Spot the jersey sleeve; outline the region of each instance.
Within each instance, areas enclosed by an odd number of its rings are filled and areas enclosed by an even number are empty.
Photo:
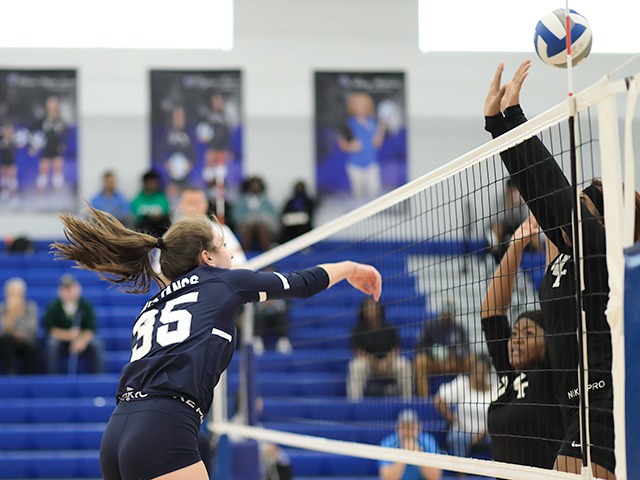
[[[560,228],[570,223],[571,207],[571,188],[565,176],[554,158],[539,138],[535,136],[499,154],[511,178],[547,236],[559,249],[563,246],[564,242]],[[526,118],[519,105],[506,108],[504,118],[501,114],[490,117],[485,117],[485,128],[495,138],[507,132],[526,122]]]
[[[245,303],[263,301],[270,299],[306,298],[325,290],[329,284],[329,277],[326,271],[319,266],[305,270],[294,271],[289,273],[267,272],[255,272],[245,269],[229,270],[225,276],[225,280],[231,289],[244,297]]]
[[[497,315],[481,319],[482,329],[492,363],[497,372],[504,372],[514,370],[509,361],[508,348],[508,342],[511,332],[507,317],[503,315]]]

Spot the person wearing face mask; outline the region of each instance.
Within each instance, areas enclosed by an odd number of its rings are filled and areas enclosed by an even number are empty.
[[[495,460],[549,469],[553,467],[564,432],[561,411],[556,399],[553,373],[546,353],[545,320],[543,313],[538,310],[525,311],[518,316],[511,327],[507,315],[511,302],[512,291],[524,249],[538,233],[538,226],[534,217],[530,216],[516,230],[485,294],[482,305],[482,328],[493,365],[498,374],[499,382],[498,398],[490,404],[488,415],[488,430],[491,436],[492,455]],[[548,249],[554,249],[553,245],[547,241]],[[552,252],[547,252],[547,258],[553,258]]]

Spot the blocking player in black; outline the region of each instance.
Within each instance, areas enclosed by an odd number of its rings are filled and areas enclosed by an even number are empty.
[[[578,374],[579,348],[576,335],[581,314],[576,307],[575,267],[573,256],[572,211],[573,197],[570,185],[556,161],[538,137],[534,137],[501,154],[502,160],[525,201],[546,235],[560,252],[551,262],[544,275],[539,294],[546,327],[548,353],[554,373],[554,380],[564,419],[565,437],[554,466],[558,470],[580,474],[582,450],[580,430]],[[587,328],[587,359],[588,383],[585,387],[589,395],[590,453],[594,475],[599,478],[614,479],[615,464],[614,445],[611,332],[605,314],[609,294],[604,225],[604,204],[601,184],[596,180],[581,193],[581,208],[583,247],[583,273],[585,286],[582,295]],[[526,119],[519,104],[520,90],[532,63],[528,60],[520,65],[511,81],[501,87],[502,63],[496,70],[485,104],[485,127],[494,138],[524,123]],[[640,196],[636,195],[635,241],[640,238]]]
[[[161,291],[146,303],[133,325],[130,362],[123,368],[117,391],[117,406],[108,423],[102,441],[100,458],[103,477],[107,480],[128,480],[161,478],[169,480],[209,479],[198,450],[198,428],[211,405],[214,387],[231,360],[236,342],[235,316],[243,304],[275,298],[308,297],[346,279],[351,285],[378,300],[381,293],[381,276],[374,267],[347,261],[283,274],[231,269],[231,255],[225,246],[222,234],[214,231],[206,217],[189,217],[177,222],[160,238],[126,229],[111,215],[91,208],[86,221],[66,214],[61,216],[69,243],[54,243],[58,258],[76,261],[80,267],[95,271],[115,284],[127,284],[130,292],[148,292],[153,281],[159,284]],[[160,249],[161,274],[154,273],[149,254],[155,248]]]
[[[491,403],[488,412],[488,430],[491,436],[491,448],[493,459],[500,461],[543,468],[552,468],[564,433],[561,411],[558,405],[546,349],[544,316],[540,310],[531,310],[521,313],[511,327],[507,315],[511,301],[513,287],[524,250],[538,232],[538,225],[531,215],[516,230],[485,294],[482,304],[482,327],[490,356],[500,381],[498,398]]]

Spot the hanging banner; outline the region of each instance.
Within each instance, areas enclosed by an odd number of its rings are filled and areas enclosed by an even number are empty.
[[[75,70],[0,70],[0,211],[18,210],[33,211],[76,211],[78,206],[77,197],[78,181],[77,132],[77,78]]]
[[[339,209],[352,209],[407,182],[407,145],[405,91],[405,74],[400,72],[315,72],[316,168],[316,185],[319,197],[325,206],[332,205]]]
[[[242,110],[241,71],[183,71],[151,70],[151,165],[163,178],[168,196],[174,200],[184,187],[198,187],[207,190],[210,198],[216,198],[216,185],[223,185],[226,196],[234,196],[239,189],[242,178]]]

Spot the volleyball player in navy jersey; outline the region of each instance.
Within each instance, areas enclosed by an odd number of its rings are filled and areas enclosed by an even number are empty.
[[[117,406],[108,423],[101,443],[100,458],[103,477],[107,480],[127,480],[160,478],[170,480],[209,479],[198,451],[197,436],[200,423],[209,410],[214,388],[233,355],[236,340],[235,317],[243,304],[274,298],[308,297],[320,292],[345,279],[353,286],[378,300],[381,293],[382,278],[374,267],[349,261],[324,265],[283,274],[231,269],[231,256],[225,246],[222,234],[215,232],[206,217],[188,218],[177,222],[160,238],[126,229],[111,215],[91,208],[86,221],[66,214],[61,216],[69,243],[56,243],[57,257],[75,261],[82,268],[92,270],[115,284],[127,284],[130,292],[141,293],[148,292],[153,281],[162,289],[146,303],[133,325],[130,362],[123,368],[117,391]],[[156,248],[160,249],[161,274],[156,274],[152,268],[149,253]]]
[[[528,206],[547,236],[559,251],[546,270],[540,289],[541,308],[545,318],[548,351],[554,374],[554,381],[565,424],[565,437],[555,463],[555,469],[575,473],[581,472],[581,446],[578,381],[579,349],[576,334],[581,315],[576,308],[575,268],[572,243],[572,213],[573,197],[570,185],[556,161],[538,137],[532,137],[515,147],[501,153],[502,160]],[[583,247],[583,308],[586,315],[588,384],[585,388],[589,395],[590,450],[594,475],[599,478],[614,479],[615,463],[614,446],[611,332],[605,314],[609,294],[604,225],[604,206],[601,183],[595,181],[581,192],[581,208]],[[502,63],[498,66],[485,102],[485,127],[494,138],[524,123],[526,119],[519,104],[520,90],[532,63],[528,60],[520,65],[511,81],[501,87]],[[640,196],[636,193],[635,241],[640,238]]]

